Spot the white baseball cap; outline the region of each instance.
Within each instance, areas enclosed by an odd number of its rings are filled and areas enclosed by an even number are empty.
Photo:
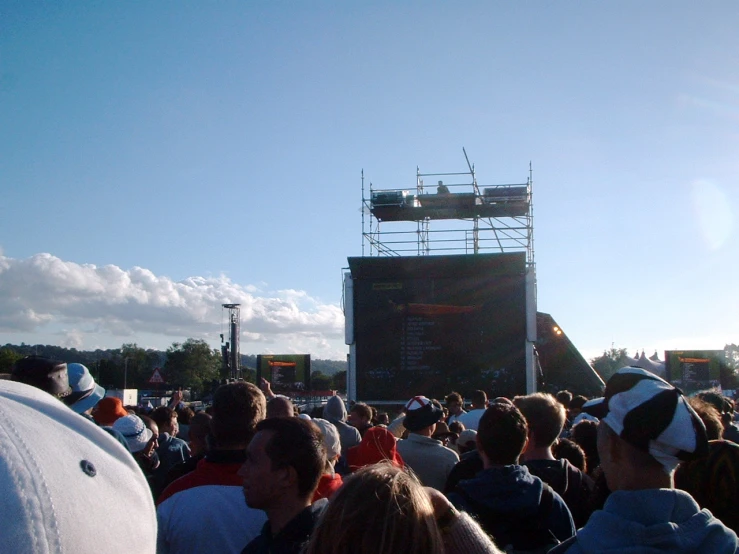
[[[117,441],[104,430],[76,413],[52,396],[38,389],[22,383],[0,380],[0,507],[0,551],[16,554],[47,552],[68,552],[78,554],[96,554],[109,550],[149,553],[156,552],[157,521],[151,492],[144,476],[131,454]]]

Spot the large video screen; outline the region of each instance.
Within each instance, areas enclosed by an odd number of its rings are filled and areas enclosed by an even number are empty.
[[[525,349],[526,327],[525,302],[525,253],[450,256],[350,258],[349,263],[353,282],[354,334],[356,345],[356,393],[359,400],[405,401],[416,394],[439,398],[454,390],[466,396],[479,388],[494,396],[525,394]]]
[[[310,389],[310,355],[257,355],[257,383],[262,378],[269,380],[274,393],[292,396]]]
[[[721,368],[725,363],[725,354],[723,350],[682,350],[680,351],[665,351],[665,359],[666,373],[669,381],[680,389],[686,394],[691,394],[698,391],[721,387]]]

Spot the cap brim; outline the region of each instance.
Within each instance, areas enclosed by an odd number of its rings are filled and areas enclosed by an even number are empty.
[[[587,401],[582,407],[581,411],[586,413],[599,419],[603,419],[607,415],[608,411],[608,406],[604,396]]]
[[[95,383],[95,386],[91,394],[79,400],[70,406],[71,409],[77,413],[82,414],[93,407],[105,396],[106,390]]]

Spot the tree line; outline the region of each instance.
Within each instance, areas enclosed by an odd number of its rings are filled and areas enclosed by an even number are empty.
[[[590,360],[591,365],[604,381],[607,381],[617,370],[626,365],[626,360],[628,353],[626,348],[617,348],[612,346],[600,356]],[[739,388],[739,376],[736,374],[739,369],[739,347],[735,344],[726,344],[723,349],[725,363],[720,367],[721,373],[720,380],[723,388],[732,390]]]
[[[50,345],[18,345],[6,344],[0,348],[0,373],[9,373],[17,360],[28,355],[41,355],[68,363],[75,362],[87,366],[96,382],[107,389],[134,388],[144,390],[169,389],[181,387],[192,390],[196,398],[208,394],[224,379],[228,377],[222,363],[222,356],[219,350],[211,348],[204,340],[189,338],[183,342],[175,342],[165,351],[141,348],[135,343],[127,343],[116,349],[87,351]],[[311,381],[313,390],[346,390],[346,361],[311,359]],[[244,378],[252,383],[256,381],[256,355],[242,355],[240,364]],[[166,382],[158,385],[149,382],[157,368]]]

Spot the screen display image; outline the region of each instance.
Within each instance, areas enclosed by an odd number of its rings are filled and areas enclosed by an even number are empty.
[[[720,388],[721,380],[721,369],[725,364],[725,354],[723,350],[683,350],[679,351],[665,351],[665,361],[667,378],[673,384],[678,387],[686,394],[691,394],[698,391],[714,388]]]
[[[310,389],[310,355],[299,354],[301,355],[257,355],[257,382],[262,378],[269,380],[274,393],[290,395]]]
[[[488,254],[487,255],[378,258],[349,258],[353,287],[357,398],[369,400],[403,401],[417,394],[440,398],[454,389],[466,396],[478,388],[495,395],[512,395],[525,393],[525,254]]]

